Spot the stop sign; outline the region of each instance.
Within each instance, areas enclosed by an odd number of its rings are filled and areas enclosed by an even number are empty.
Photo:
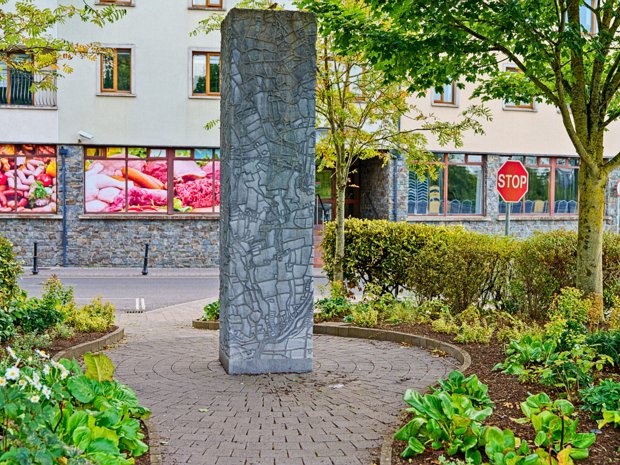
[[[504,163],[498,171],[497,184],[497,190],[505,202],[519,202],[528,191],[528,186],[529,176],[527,171],[521,162],[512,160],[509,160]]]

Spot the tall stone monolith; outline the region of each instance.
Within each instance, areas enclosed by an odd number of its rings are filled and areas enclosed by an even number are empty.
[[[315,54],[316,27],[313,14],[294,11],[252,10],[232,9],[222,24],[221,71],[221,149],[220,292],[220,361],[229,374],[243,374],[312,371],[313,287],[312,283],[313,221],[315,173]]]

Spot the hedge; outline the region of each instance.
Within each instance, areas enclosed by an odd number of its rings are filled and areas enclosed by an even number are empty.
[[[536,234],[526,239],[517,239],[471,232],[459,226],[451,227],[371,220],[347,219],[345,225],[345,246],[344,281],[347,286],[364,288],[368,283],[378,286],[384,291],[396,294],[403,290],[412,291],[421,301],[443,298],[455,312],[460,312],[472,304],[482,305],[490,301],[503,302],[505,306],[525,312],[535,318],[543,318],[553,298],[562,287],[575,287],[576,233],[562,230]],[[620,292],[620,236],[609,233],[604,238],[603,267],[606,302],[611,302]],[[322,244],[325,269],[329,278],[333,279],[335,240],[335,223],[327,223]]]
[[[16,297],[20,290],[17,281],[21,272],[21,268],[14,255],[11,242],[0,236],[0,310],[6,309],[11,301]]]

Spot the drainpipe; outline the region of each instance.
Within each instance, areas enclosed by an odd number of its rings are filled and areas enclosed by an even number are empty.
[[[397,206],[398,200],[398,165],[400,158],[398,152],[394,151],[392,152],[393,170],[393,202],[392,221],[397,222],[398,220],[398,204]]]
[[[68,151],[64,146],[59,150],[61,157],[62,181],[61,179],[62,187],[62,257],[63,267],[68,267],[67,246],[67,208],[66,203],[67,193],[66,170],[66,156]]]

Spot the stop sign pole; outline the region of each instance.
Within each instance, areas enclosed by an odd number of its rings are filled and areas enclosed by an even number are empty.
[[[529,173],[520,161],[512,160],[508,160],[499,168],[497,179],[497,191],[506,204],[506,212],[505,235],[510,235],[510,216],[512,203],[519,202],[524,197],[528,190],[529,184]]]

